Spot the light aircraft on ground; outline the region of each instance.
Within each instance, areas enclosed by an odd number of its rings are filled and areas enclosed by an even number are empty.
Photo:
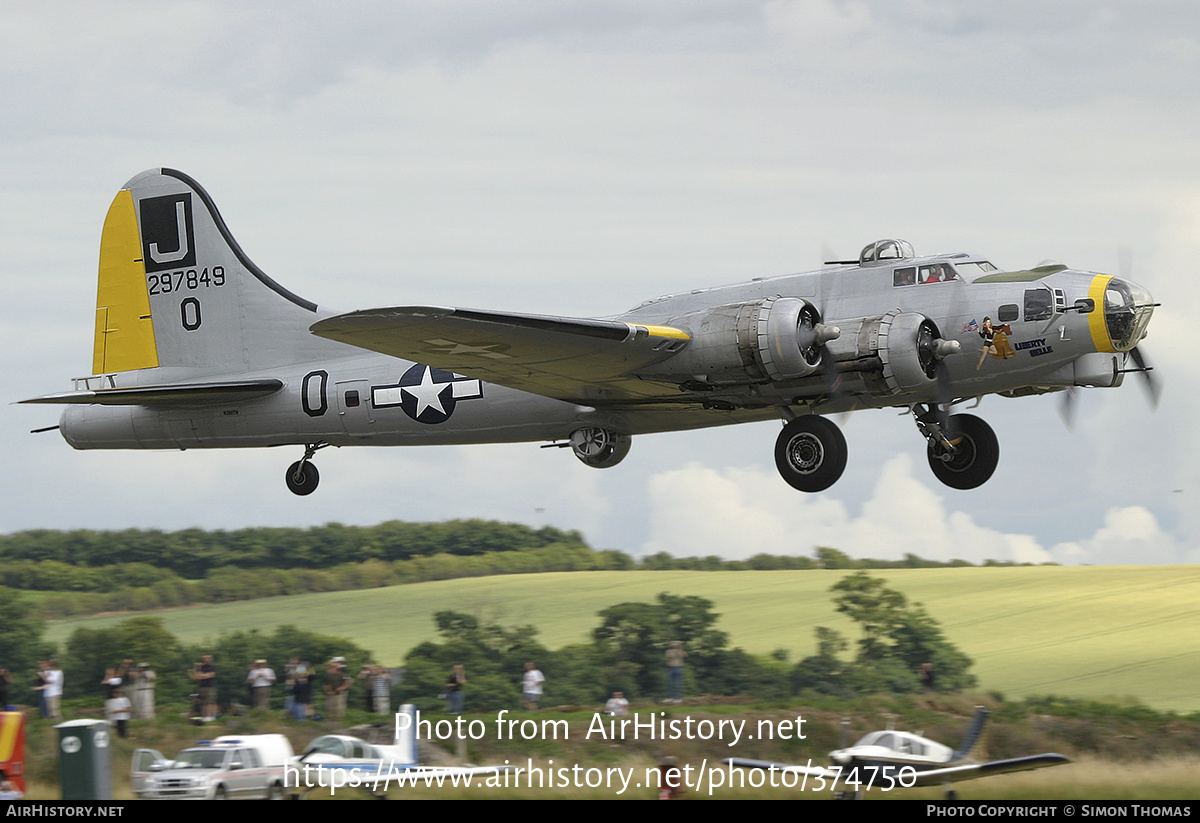
[[[841,799],[857,799],[868,787],[883,790],[942,785],[947,799],[958,799],[953,787],[954,782],[1066,764],[1072,761],[1064,755],[1052,753],[985,762],[972,759],[971,754],[980,740],[990,713],[983,706],[979,706],[958,749],[954,749],[913,733],[888,730],[869,733],[852,746],[844,745],[849,721],[843,721],[843,741],[840,748],[830,753],[832,767],[806,766],[729,757],[721,762],[737,767],[770,770],[815,778],[825,790],[836,790]]]
[[[382,799],[388,786],[426,785],[426,776],[432,785],[443,785],[437,781],[466,776],[494,775],[514,771],[515,766],[430,766],[420,764],[417,734],[419,716],[412,704],[400,706],[394,726],[396,736],[391,744],[370,743],[354,736],[333,734],[320,736],[311,741],[292,763],[299,771],[300,786],[320,785],[327,786],[334,784],[363,789]],[[344,772],[339,778],[332,778],[332,772]]]
[[[108,213],[102,233],[92,375],[74,380],[74,390],[22,401],[67,405],[56,428],[77,449],[173,449],[300,445],[304,455],[286,470],[287,487],[297,494],[312,493],[319,481],[313,454],[327,446],[537,442],[569,448],[589,467],[610,468],[626,457],[633,435],[774,419],[784,421],[774,451],[783,480],[802,492],[824,491],[841,476],[847,460],[846,440],[827,415],[863,408],[900,408],[911,412],[936,478],[955,489],[973,489],[990,479],[1000,455],[993,428],[974,414],[950,414],[951,407],[991,394],[1018,397],[1087,386],[1119,386],[1128,371],[1149,372],[1138,349],[1155,306],[1147,290],[1122,277],[1070,269],[1055,263],[1009,272],[978,255],[962,253],[917,257],[908,242],[882,239],[865,247],[857,260],[831,263],[821,270],[663,296],[609,318],[574,318],[435,306],[397,306],[337,314],[292,293],[256,267],[234,239],[206,190],[182,172],[163,168],[140,173],[121,188]]]

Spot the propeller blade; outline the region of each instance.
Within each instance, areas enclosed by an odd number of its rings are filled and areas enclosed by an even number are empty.
[[[1073,424],[1076,407],[1077,395],[1075,387],[1068,387],[1061,393],[1060,398],[1058,411],[1063,423],[1068,430],[1073,430]]]
[[[1117,247],[1118,275],[1124,279],[1132,279],[1133,267],[1133,252],[1131,248],[1122,244]]]
[[[844,378],[835,361],[827,354],[823,354],[821,360],[822,376],[824,380],[826,392],[829,399],[833,401],[841,401],[846,395],[844,388]]]
[[[1160,382],[1153,374],[1153,367],[1139,347],[1135,347],[1129,353],[1138,369],[1152,407],[1157,408],[1161,395],[1162,388]]]

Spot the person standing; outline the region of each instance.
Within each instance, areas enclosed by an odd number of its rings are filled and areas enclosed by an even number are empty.
[[[665,654],[669,683],[669,695],[666,702],[681,703],[683,694],[684,670],[684,662],[688,654],[683,648],[681,641],[676,640],[671,642]]]
[[[338,656],[331,659],[326,666],[324,688],[325,698],[325,716],[331,719],[340,721],[345,713],[347,701],[347,692],[353,681],[346,674],[346,665],[344,657]]]
[[[202,719],[208,721],[215,719],[217,710],[217,671],[213,661],[213,655],[209,653],[202,656],[199,667],[196,671],[195,679],[197,680]]]
[[[612,717],[624,717],[628,715],[629,711],[629,702],[624,696],[622,691],[612,691],[611,696],[605,705],[605,713]]]
[[[114,695],[114,691],[122,686],[123,681],[121,676],[117,674],[117,669],[113,668],[107,668],[101,682],[105,695],[106,700],[111,699]]]
[[[466,682],[465,668],[464,664],[454,664],[446,684],[447,713],[456,715],[463,713],[465,700],[464,686]]]
[[[523,703],[527,711],[536,711],[543,694],[543,686],[545,678],[542,672],[538,670],[534,662],[530,661],[525,664],[525,670],[522,680]]]
[[[147,662],[143,662],[130,672],[129,678],[132,684],[132,698],[133,718],[141,720],[153,720],[155,716],[155,685],[156,675]]]
[[[127,727],[131,709],[131,701],[125,696],[122,688],[118,686],[113,691],[111,697],[106,700],[105,707],[106,716],[110,724],[115,726],[118,736],[122,738],[127,738]]]
[[[31,682],[30,687],[37,697],[39,712],[43,719],[48,719],[45,696],[46,680],[46,671],[47,665],[45,660],[39,660],[37,666],[37,670],[34,677]]]
[[[261,658],[254,661],[245,682],[251,687],[254,708],[269,709],[270,689],[276,679],[275,673],[267,664],[266,660]]]
[[[293,685],[293,697],[292,716],[297,720],[308,720],[312,714],[312,683],[315,673],[306,662],[297,660],[296,665],[291,669],[290,678]]]
[[[61,720],[60,704],[64,681],[63,673],[55,660],[48,660],[47,668],[43,675],[46,683],[44,691],[46,702],[46,714],[49,719]]]

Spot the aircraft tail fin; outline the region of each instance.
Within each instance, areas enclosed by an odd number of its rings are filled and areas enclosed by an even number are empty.
[[[991,714],[983,705],[976,706],[976,711],[959,748],[955,753],[955,759],[967,758],[982,738],[984,728]]]
[[[157,375],[156,381],[184,379],[206,373],[235,373],[302,359],[307,351],[329,346],[309,335],[308,327],[319,318],[316,305],[293,294],[263,273],[246,255],[234,239],[209,195],[196,181],[181,172],[165,168],[146,171],[130,180],[117,194],[105,220],[101,244],[93,365],[93,375],[157,368],[179,373]]]
[[[411,704],[405,704],[400,706],[395,718],[395,738],[392,744],[400,750],[399,760],[401,764],[417,764],[418,754],[416,739],[417,714],[415,706]]]

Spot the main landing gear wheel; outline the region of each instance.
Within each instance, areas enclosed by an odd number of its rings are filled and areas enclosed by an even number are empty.
[[[777,440],[775,451],[775,459],[778,470],[785,481],[794,488],[806,492],[818,492],[827,489],[840,478],[846,465],[847,449],[844,437],[837,426],[825,418],[813,414],[793,419],[785,425]]]
[[[995,471],[999,458],[998,440],[993,430],[984,420],[970,414],[959,414],[948,417],[946,438],[953,446],[953,451],[940,442],[931,441],[926,449],[930,467],[937,479],[949,487],[961,490],[975,489],[985,483]]]
[[[301,460],[291,464],[286,473],[285,478],[288,489],[295,494],[302,496],[310,494],[317,489],[319,481],[319,473],[316,466],[307,460]]]

